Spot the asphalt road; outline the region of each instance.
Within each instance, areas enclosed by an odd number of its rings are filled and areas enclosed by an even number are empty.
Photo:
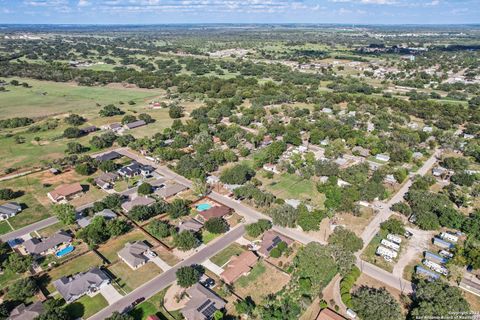
[[[200,264],[228,246],[243,235],[245,231],[244,226],[240,225],[230,231],[222,237],[215,240],[198,252],[156,277],[131,292],[118,301],[103,309],[101,311],[89,318],[89,320],[102,320],[110,316],[115,311],[123,311],[138,299],[143,298],[148,299],[158,292],[164,289],[176,280],[176,272],[180,267],[195,264]]]

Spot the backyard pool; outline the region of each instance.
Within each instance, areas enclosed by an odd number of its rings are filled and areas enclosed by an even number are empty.
[[[72,245],[68,246],[57,252],[54,254],[58,257],[61,257],[70,253],[74,250],[74,246],[70,246]]]
[[[197,204],[196,209],[201,212],[202,211],[204,211],[210,209],[212,207],[211,204],[207,203],[203,203],[198,205]]]

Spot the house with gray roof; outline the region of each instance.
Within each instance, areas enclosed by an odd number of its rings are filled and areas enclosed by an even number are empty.
[[[150,259],[146,256],[150,251],[150,247],[143,241],[136,241],[134,242],[125,244],[124,248],[120,250],[117,254],[128,266],[134,270],[144,265]]]
[[[163,187],[159,188],[155,191],[155,194],[164,199],[167,199],[189,188],[181,184],[174,182],[167,182]]]
[[[49,254],[55,252],[60,245],[69,243],[72,241],[72,237],[66,231],[60,231],[49,237],[44,239],[38,238],[32,238],[24,242],[23,246],[28,253],[32,255],[36,255],[36,256]]]
[[[44,309],[42,302],[38,301],[36,302],[31,304],[27,306],[23,303],[14,308],[10,313],[9,318],[7,319],[16,320],[32,320],[34,319],[43,313]]]
[[[184,307],[181,312],[186,320],[209,320],[213,318],[213,314],[218,310],[225,308],[226,302],[209,289],[198,283],[196,283],[186,291],[189,298],[189,300]]]
[[[145,126],[147,123],[143,120],[138,120],[133,122],[125,124],[124,127],[126,129],[133,129],[138,127]]]
[[[179,223],[178,232],[187,231],[198,232],[202,229],[203,225],[202,223],[194,219],[190,219]]]
[[[14,216],[18,213],[22,211],[22,208],[18,203],[14,202],[10,202],[0,205],[0,221],[8,219]]]
[[[92,218],[88,216],[77,219],[77,224],[82,228],[84,228],[90,224],[95,217],[100,216],[104,217],[107,220],[115,219],[118,215],[116,213],[109,209],[105,209],[101,211],[94,214]]]
[[[111,189],[114,185],[116,180],[118,180],[119,176],[116,172],[108,172],[102,174],[96,178],[94,180],[95,184],[101,188],[105,190]]]
[[[85,272],[81,273],[68,277],[63,277],[53,282],[54,286],[67,303],[70,303],[78,299],[84,295],[87,294],[91,295],[110,283],[110,279],[102,270],[96,267]]]
[[[156,202],[155,200],[149,197],[145,196],[137,196],[137,197],[133,199],[123,203],[121,206],[122,208],[125,212],[129,212],[133,207],[138,206],[148,206]]]

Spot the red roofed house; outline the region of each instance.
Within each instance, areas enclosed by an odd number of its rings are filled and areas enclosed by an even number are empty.
[[[47,194],[47,195],[52,201],[56,203],[60,202],[67,201],[83,193],[83,189],[81,185],[78,183],[73,183],[75,184],[61,185],[59,186],[52,191]]]
[[[259,258],[251,251],[246,251],[239,255],[240,256],[235,256],[230,259],[227,266],[222,273],[221,276],[224,281],[229,284],[233,283],[242,276],[248,274],[256,263]]]
[[[333,309],[326,308],[322,310],[321,311],[317,317],[316,320],[347,320],[347,318],[346,318],[332,310]]]
[[[220,205],[218,206],[214,206],[209,209],[203,211],[199,213],[199,218],[203,221],[207,221],[212,218],[217,218],[226,216],[230,214],[232,210],[232,209],[226,206]]]

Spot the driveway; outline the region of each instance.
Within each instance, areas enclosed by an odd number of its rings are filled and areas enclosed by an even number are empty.
[[[171,267],[159,257],[157,256],[158,257],[150,258],[150,262],[151,261],[157,265],[162,271],[166,271],[170,269]]]
[[[123,298],[123,296],[114,288],[112,284],[111,284],[101,287],[100,292],[107,301],[109,305],[111,305],[116,302]]]
[[[203,266],[214,273],[215,274],[219,276],[223,273],[224,269],[212,262],[210,262],[212,261],[208,259],[202,263]]]

